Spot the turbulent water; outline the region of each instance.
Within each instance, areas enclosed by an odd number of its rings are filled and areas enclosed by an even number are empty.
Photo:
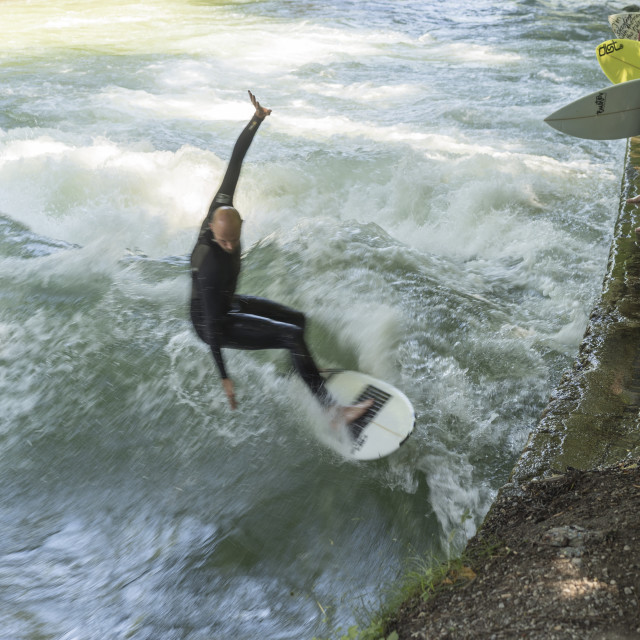
[[[445,552],[473,533],[514,463],[560,374],[571,364],[602,281],[618,205],[625,142],[585,142],[550,130],[542,119],[561,105],[609,84],[595,60],[595,46],[611,36],[606,15],[621,10],[617,4],[564,1],[278,0],[251,1],[5,0],[0,5],[0,633],[1,639],[238,639],[327,637],[364,618],[414,559]],[[282,352],[227,352],[227,364],[238,390],[239,410],[228,409],[208,348],[196,338],[188,319],[189,253],[238,134],[253,112],[247,88],[272,110],[249,150],[234,203],[245,217],[242,291],[279,300],[304,311],[310,320],[309,343],[320,365],[357,369],[391,381],[412,398],[418,417],[414,435],[399,453],[374,463],[348,463],[322,443],[327,425]]]

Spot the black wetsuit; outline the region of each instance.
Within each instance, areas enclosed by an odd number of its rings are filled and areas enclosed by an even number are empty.
[[[210,346],[216,364],[222,378],[228,377],[221,351],[222,348],[249,350],[272,349],[289,349],[294,367],[311,390],[324,405],[332,402],[324,388],[324,382],[304,341],[305,316],[300,312],[263,298],[235,294],[241,266],[241,247],[239,246],[230,254],[214,241],[214,236],[209,226],[215,210],[221,206],[233,206],[233,197],[244,157],[261,122],[255,114],[237,140],[223,181],[210,206],[208,214],[202,224],[198,239],[191,256],[192,291],[190,311],[191,319],[199,337]]]

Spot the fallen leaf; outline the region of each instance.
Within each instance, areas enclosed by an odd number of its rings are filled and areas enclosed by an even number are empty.
[[[466,580],[471,580],[475,579],[477,574],[471,568],[467,566],[463,566],[458,570],[451,570],[448,575],[443,582],[447,584],[451,584],[455,582]]]

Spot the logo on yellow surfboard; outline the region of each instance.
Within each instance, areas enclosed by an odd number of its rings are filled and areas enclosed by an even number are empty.
[[[598,47],[597,52],[600,57],[611,54],[624,48],[623,44],[615,40],[611,40],[603,43]]]

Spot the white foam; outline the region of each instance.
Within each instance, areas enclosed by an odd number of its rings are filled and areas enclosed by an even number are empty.
[[[203,217],[215,186],[214,174],[222,171],[222,163],[211,154],[186,145],[174,153],[120,146],[108,140],[98,138],[89,145],[78,145],[51,139],[50,135],[31,137],[29,131],[23,137],[5,141],[0,150],[0,210],[43,235],[75,244],[110,243],[122,254],[126,248],[137,248],[150,255],[185,254],[192,243],[199,220]]]
[[[426,476],[431,498],[431,504],[441,526],[443,547],[454,554],[462,548],[467,540],[473,536],[493,493],[473,482],[473,467],[469,463],[465,456],[442,452],[442,456],[432,455],[424,456],[418,464]]]
[[[383,107],[388,107],[390,102],[399,102],[409,100],[422,94],[422,89],[415,85],[407,84],[394,84],[380,85],[369,82],[360,82],[347,85],[329,82],[317,83],[306,82],[300,87],[312,95],[328,98],[338,98],[342,100],[348,100],[352,103],[359,103],[368,105],[377,104]]]
[[[500,48],[485,44],[481,45],[467,42],[441,42],[434,46],[433,55],[440,60],[451,60],[473,66],[490,65],[496,65],[503,66],[516,64],[521,60],[521,56],[517,53]]]
[[[570,321],[552,336],[550,341],[558,350],[570,355],[575,354],[584,337],[584,333],[588,320],[588,316],[585,309],[576,302],[573,302],[570,314]]]

